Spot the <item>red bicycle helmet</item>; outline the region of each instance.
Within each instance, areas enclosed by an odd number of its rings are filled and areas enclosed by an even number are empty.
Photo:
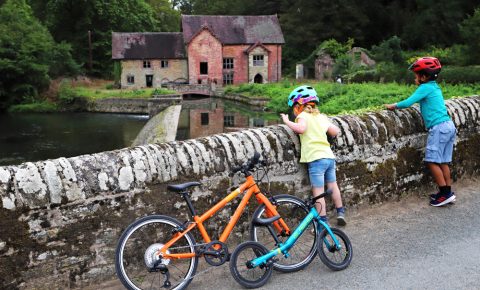
[[[409,70],[411,70],[414,72],[424,72],[430,74],[435,74],[439,73],[441,69],[441,65],[438,59],[434,57],[423,57],[421,58],[420,58],[411,65],[410,64]]]

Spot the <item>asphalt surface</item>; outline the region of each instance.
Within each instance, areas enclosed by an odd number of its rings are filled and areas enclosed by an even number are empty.
[[[324,266],[318,257],[305,269],[298,272],[286,274],[274,272],[267,284],[260,289],[273,289],[480,289],[480,180],[460,181],[453,186],[457,196],[457,203],[439,208],[429,206],[427,194],[414,194],[398,201],[347,212],[348,225],[342,229],[349,237],[353,245],[353,260],[349,267],[343,271],[335,272]],[[231,276],[227,263],[219,267],[207,267],[203,258],[199,264],[199,272],[206,271],[195,277],[188,289],[243,289]],[[106,290],[123,289],[117,282],[113,281],[100,287]]]

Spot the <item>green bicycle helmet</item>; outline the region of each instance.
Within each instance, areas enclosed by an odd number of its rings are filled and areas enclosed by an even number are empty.
[[[313,87],[307,85],[303,85],[296,88],[291,92],[288,98],[288,106],[292,108],[295,103],[305,104],[309,102],[312,102],[319,103],[319,99],[317,95],[317,93]]]

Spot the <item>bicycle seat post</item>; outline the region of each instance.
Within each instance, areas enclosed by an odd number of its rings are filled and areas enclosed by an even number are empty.
[[[186,202],[192,217],[196,216],[196,212],[190,199],[187,191],[183,191],[180,193]]]

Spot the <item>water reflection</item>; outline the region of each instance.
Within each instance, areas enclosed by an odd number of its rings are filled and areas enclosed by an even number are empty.
[[[259,106],[251,106],[236,102],[213,98],[204,98],[206,99],[186,100],[183,101],[182,110],[180,114],[179,122],[176,136],[176,140],[184,140],[192,138],[196,138],[215,134],[235,131],[247,128],[261,127],[281,123],[278,114],[265,112],[263,107]]]
[[[63,157],[68,157],[128,147],[141,129],[148,120],[148,116],[127,115],[119,114],[77,113],[33,114],[0,114],[0,165],[8,165],[17,164],[28,161],[35,161]]]
[[[76,156],[129,147],[148,120],[148,116],[120,114],[80,113],[33,114],[0,114],[0,166],[19,164],[24,162]],[[268,113],[263,111],[263,107],[257,106],[250,106],[235,102],[212,98],[196,99],[184,99],[175,140],[183,140],[249,128],[278,124],[280,120],[277,114]]]

